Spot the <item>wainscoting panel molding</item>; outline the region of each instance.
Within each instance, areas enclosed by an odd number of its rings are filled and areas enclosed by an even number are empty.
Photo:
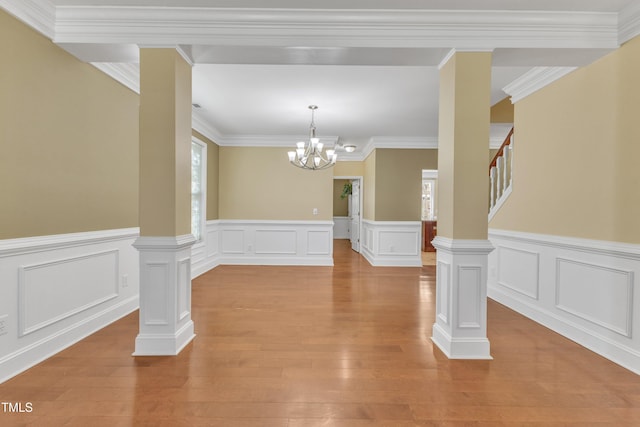
[[[507,246],[497,247],[498,265],[498,282],[500,285],[521,293],[535,300],[539,298],[539,253],[515,249]]]
[[[420,250],[420,241],[422,224],[418,221],[404,221],[400,222],[390,221],[377,221],[363,220],[363,231],[362,254],[372,266],[413,266],[420,267],[422,264]]]
[[[543,235],[491,229],[489,233],[490,241],[498,249],[489,255],[488,295],[493,299],[640,375],[640,294],[637,289],[640,272],[640,245]]]
[[[139,290],[139,255],[132,245],[139,232],[138,228],[131,228],[26,238],[0,240],[0,317],[5,316],[6,333],[0,336],[0,383],[12,377],[137,309]]]
[[[192,279],[214,268],[220,264],[220,220],[210,220],[206,222],[206,227],[204,231],[202,240],[194,244],[191,249],[191,271]]]
[[[333,217],[334,224],[333,233],[335,239],[350,239],[350,217]]]
[[[107,251],[19,267],[18,292],[19,326],[17,336],[21,337],[117,297],[119,292],[119,257],[118,250]],[[58,302],[51,305],[52,299]],[[58,297],[64,294],[64,298]]]
[[[333,221],[325,221],[231,220],[220,220],[213,224],[207,223],[207,236],[214,236],[213,227],[217,228],[215,235],[221,236],[218,244],[221,249],[219,254],[215,251],[211,252],[218,255],[216,261],[208,264],[273,265],[312,265],[333,266]],[[207,246],[216,244],[207,242]]]

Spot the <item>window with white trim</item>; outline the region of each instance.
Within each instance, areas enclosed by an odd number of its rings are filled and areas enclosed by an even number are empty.
[[[205,229],[206,217],[206,167],[207,149],[206,144],[193,138],[191,150],[191,234],[195,237],[197,242],[203,241],[203,230]]]

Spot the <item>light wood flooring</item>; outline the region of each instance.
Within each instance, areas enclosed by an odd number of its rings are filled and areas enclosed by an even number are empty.
[[[449,361],[430,341],[434,315],[434,268],[374,268],[340,241],[335,242],[335,267],[221,266],[193,281],[193,316],[198,337],[177,357],[131,357],[139,319],[135,312],[0,386],[0,402],[32,402],[32,413],[0,413],[0,425],[67,426],[262,426],[266,427],[365,426],[640,426],[640,377],[490,300],[488,314],[492,361]]]

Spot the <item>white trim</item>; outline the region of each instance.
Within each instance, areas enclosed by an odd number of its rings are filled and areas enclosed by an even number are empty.
[[[489,236],[507,240],[523,242],[538,245],[549,246],[572,251],[577,251],[609,256],[630,259],[640,261],[640,245],[627,243],[560,236],[495,229],[489,229]]]
[[[616,48],[618,39],[618,14],[609,12],[471,10],[359,10],[303,9],[173,7],[155,8],[132,6],[114,6],[90,7],[63,5],[56,8],[56,42],[163,44],[208,44],[265,46],[284,43],[309,46],[420,47],[464,46],[469,49],[486,49],[518,47]]]
[[[175,251],[190,247],[195,243],[194,235],[188,234],[187,235],[175,236],[141,236],[137,238],[133,244],[134,247],[139,250],[166,251]]]
[[[243,220],[220,220],[216,223],[217,229],[218,242],[217,261],[210,260],[211,265],[215,263],[229,265],[302,265],[333,266],[333,221]]]
[[[90,245],[135,238],[139,235],[139,227],[131,228],[83,232],[22,238],[0,240],[0,258],[27,254],[31,253],[86,245]]]
[[[490,344],[487,338],[486,299],[487,285],[487,255],[495,249],[489,240],[477,239],[454,239],[438,236],[431,242],[437,250],[436,299],[436,317],[432,332],[432,342],[450,359],[492,359],[490,352]]]
[[[640,35],[640,2],[636,1],[632,1],[623,9],[619,13],[619,44],[622,44],[639,35]]]
[[[64,329],[48,335],[41,339],[0,358],[0,384],[51,357],[114,322],[138,309],[138,294],[120,302],[117,304],[106,308],[100,312],[85,318]]]
[[[421,233],[422,225],[421,221],[374,221],[363,219],[362,223],[360,241],[360,252],[371,265],[383,267],[387,266],[422,267],[421,252]]]
[[[192,106],[192,128],[219,146],[224,139],[221,133],[213,126],[205,115],[196,108]]]
[[[438,65],[438,69],[441,70],[446,64],[456,53],[473,52],[492,52],[496,49],[492,48],[488,48],[452,48],[445,56]]]
[[[56,7],[51,0],[0,0],[0,8],[2,8],[39,32],[50,39],[54,39],[56,20]]]
[[[200,196],[201,207],[200,234],[201,232],[200,240],[195,241],[195,245],[202,245],[204,244],[206,228],[207,206],[207,202],[208,162],[208,147],[206,143],[194,136],[192,136],[192,144],[195,144],[201,148],[202,163],[201,166],[201,180],[200,184],[201,188],[201,198]]]
[[[453,48],[448,51],[448,52],[443,58],[438,65],[438,70],[440,70],[452,59],[456,52],[456,50],[457,49]]]
[[[133,91],[138,94],[140,93],[140,81],[139,64],[116,63],[92,62],[91,65],[92,65]]]
[[[438,250],[443,250],[453,252],[459,255],[474,255],[478,254],[480,255],[484,254],[485,255],[493,251],[494,247],[489,240],[459,239],[453,239],[441,236],[436,236],[432,242],[433,246]]]
[[[374,148],[391,148],[414,149],[438,149],[438,137],[405,137],[383,136],[375,136],[370,139],[370,144],[372,144]]]
[[[438,170],[427,169],[423,169],[422,172],[422,179],[437,179],[438,177]]]
[[[570,73],[578,67],[535,67],[502,89],[504,92],[511,96],[511,102],[515,103],[534,93]]]
[[[259,147],[286,147],[294,149],[297,142],[308,140],[308,135],[235,135],[223,137],[219,144],[221,146]],[[339,136],[321,136],[320,141],[326,146],[334,145],[338,142]]]
[[[640,375],[640,334],[636,333],[640,325],[640,319],[637,312],[639,295],[637,289],[640,276],[640,245],[616,242],[490,229],[489,237],[499,250],[489,256],[489,267],[488,294],[491,298]],[[537,293],[534,299],[527,291],[532,276],[538,276]],[[499,255],[503,249],[511,251],[508,259],[501,259]]]
[[[139,293],[138,254],[131,244],[138,235],[138,228],[127,228],[14,239],[0,240],[0,258],[3,267],[0,272],[0,311],[7,320],[7,333],[0,337],[4,343],[0,347],[0,383],[40,362],[137,309]],[[39,299],[37,289],[48,289],[46,305]],[[81,298],[74,298],[69,294],[79,287],[85,290]],[[91,278],[96,274],[100,275],[100,284],[93,283]]]
[[[513,191],[513,184],[512,182],[498,199],[495,204],[491,209],[488,215],[488,221],[490,222],[497,213]]]

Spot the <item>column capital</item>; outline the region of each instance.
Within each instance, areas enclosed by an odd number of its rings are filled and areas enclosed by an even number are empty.
[[[134,241],[133,246],[139,250],[146,250],[163,251],[161,250],[173,251],[180,250],[192,246],[196,241],[194,236],[190,234],[178,236],[140,236]]]
[[[486,255],[493,251],[494,247],[489,240],[479,239],[453,239],[440,236],[436,236],[432,243],[432,244],[437,250],[441,250],[459,255],[465,254],[476,255]]]

